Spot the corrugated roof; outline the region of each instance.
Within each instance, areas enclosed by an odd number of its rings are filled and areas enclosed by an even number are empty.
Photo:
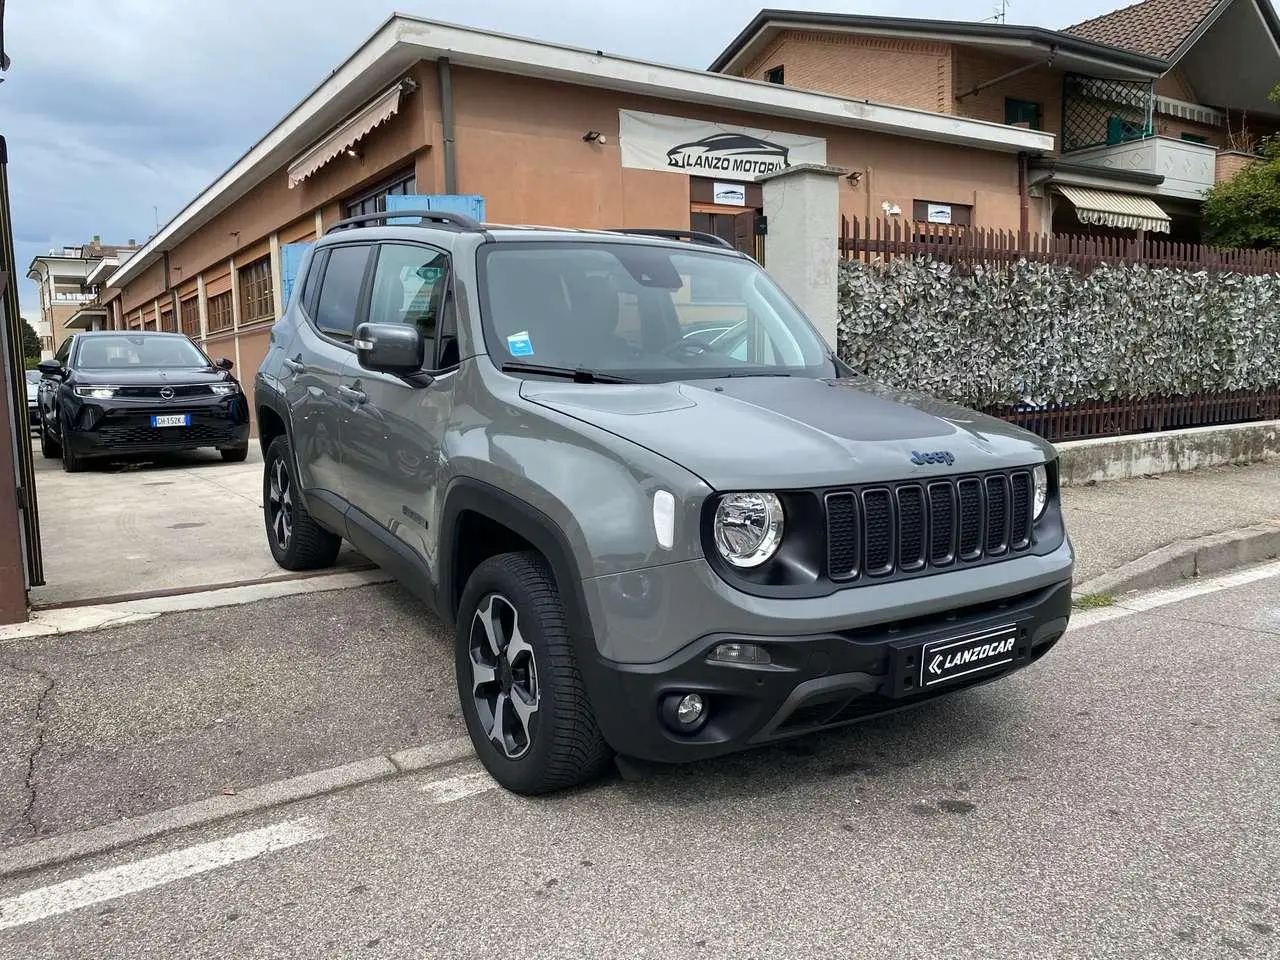
[[[1220,0],[1144,0],[1128,7],[1064,28],[1061,32],[1098,43],[1106,44],[1150,56],[1169,59],[1219,5]]]

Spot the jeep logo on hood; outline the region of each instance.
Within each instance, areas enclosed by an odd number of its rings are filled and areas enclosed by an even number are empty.
[[[777,171],[789,166],[789,148],[750,135],[733,133],[720,133],[675,146],[666,153],[670,167],[688,171],[703,171],[758,175]]]
[[[950,451],[944,450],[927,452],[913,451],[911,460],[915,465],[938,464],[953,465],[955,461],[954,455]]]

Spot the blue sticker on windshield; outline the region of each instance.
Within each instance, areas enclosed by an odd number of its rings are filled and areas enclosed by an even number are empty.
[[[519,357],[532,356],[534,352],[531,340],[527,331],[521,331],[507,337],[507,344],[509,353],[514,357]]]

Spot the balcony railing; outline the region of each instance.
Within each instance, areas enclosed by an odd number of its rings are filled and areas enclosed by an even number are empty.
[[[76,304],[93,302],[96,298],[96,294],[82,293],[78,294],[68,293],[56,293],[52,295],[52,303]]]
[[[1067,155],[1072,161],[1115,171],[1164,175],[1164,181],[1152,189],[1158,195],[1195,200],[1202,200],[1204,191],[1216,182],[1217,150],[1214,146],[1191,141],[1158,136],[1147,137],[1074,151]]]

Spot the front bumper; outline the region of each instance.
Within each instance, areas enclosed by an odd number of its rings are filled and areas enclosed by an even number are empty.
[[[961,689],[997,679],[1033,663],[1050,650],[1066,630],[1071,610],[1071,579],[1003,599],[888,624],[800,636],[757,636],[742,632],[707,636],[664,660],[648,664],[623,664],[596,657],[584,671],[597,720],[607,741],[621,755],[659,762],[694,761],[849,723],[909,707]],[[1007,660],[922,689],[922,654],[926,644],[1002,630],[1013,640]],[[662,716],[665,699],[698,692],[707,704],[706,722],[693,733],[677,733]],[[766,666],[740,666],[706,662],[709,651],[722,642],[753,642],[769,651],[772,663]]]
[[[74,455],[86,457],[164,453],[211,447],[222,449],[248,445],[250,429],[247,404],[242,393],[230,396],[158,404],[148,403],[101,401],[85,401],[69,411],[69,422],[64,423],[62,442]],[[186,426],[152,427],[152,415],[188,414],[191,422]]]

